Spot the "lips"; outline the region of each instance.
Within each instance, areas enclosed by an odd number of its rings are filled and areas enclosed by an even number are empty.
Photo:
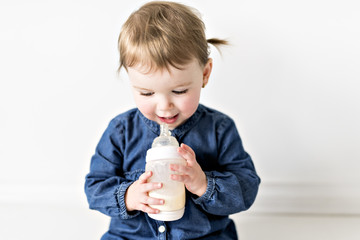
[[[171,124],[175,122],[177,120],[178,116],[178,114],[174,115],[176,116],[168,117],[162,117],[158,116],[158,118],[159,118],[161,122],[163,122],[167,124]]]

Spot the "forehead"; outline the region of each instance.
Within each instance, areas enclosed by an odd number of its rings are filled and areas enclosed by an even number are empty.
[[[150,82],[147,80],[152,80],[163,81],[167,84],[174,83],[179,83],[188,82],[195,79],[202,74],[202,68],[198,61],[194,60],[189,63],[178,68],[171,66],[167,69],[168,68],[156,69],[152,69],[147,65],[141,65],[139,64],[128,68],[128,73],[129,77],[132,82]]]

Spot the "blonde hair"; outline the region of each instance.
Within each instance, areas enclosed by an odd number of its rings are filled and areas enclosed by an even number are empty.
[[[136,11],[131,14],[123,26],[118,41],[118,46],[120,54],[120,62],[119,71],[122,67],[126,68],[139,64],[147,66],[151,69],[169,69],[170,65],[177,68],[189,62],[194,58],[198,60],[201,65],[206,65],[210,53],[208,43],[212,44],[216,47],[223,44],[227,44],[227,41],[215,38],[210,39],[206,39],[205,32],[205,26],[195,9],[189,7],[179,3],[162,1],[154,1],[146,4]]]

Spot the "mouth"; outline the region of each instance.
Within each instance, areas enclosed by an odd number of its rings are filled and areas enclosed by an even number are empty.
[[[159,118],[161,122],[168,124],[170,124],[174,123],[177,119],[179,115],[180,114],[176,114],[176,115],[169,117],[162,117],[158,116],[158,118]]]

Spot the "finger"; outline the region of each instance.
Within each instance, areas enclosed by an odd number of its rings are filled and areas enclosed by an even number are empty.
[[[160,210],[152,208],[146,204],[143,204],[141,205],[139,210],[140,210],[144,212],[152,214],[156,214],[160,212]]]
[[[164,200],[162,199],[154,198],[149,196],[145,196],[141,202],[144,204],[151,205],[162,205],[164,204]]]
[[[172,180],[181,182],[186,183],[187,183],[189,178],[188,175],[183,175],[173,174],[170,176]]]
[[[195,157],[195,153],[192,148],[187,145],[183,143],[182,143],[180,147],[185,150],[187,151]]]
[[[195,161],[196,163],[195,154],[192,153],[194,152],[191,152],[181,147],[179,147],[178,150],[179,154],[186,160],[188,164],[192,165]]]
[[[152,172],[150,171],[146,171],[146,172],[142,174],[139,178],[139,182],[142,183],[146,183],[148,179],[152,176]]]
[[[141,191],[145,193],[146,192],[150,192],[150,191],[162,188],[163,184],[162,183],[152,182],[150,183],[145,183],[141,185]]]
[[[175,171],[177,175],[188,174],[191,172],[191,168],[190,168],[186,166],[175,164],[170,164],[170,170],[174,171],[174,173]]]

